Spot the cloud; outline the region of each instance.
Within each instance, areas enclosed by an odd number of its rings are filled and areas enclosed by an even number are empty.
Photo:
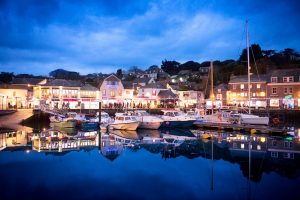
[[[282,1],[273,2],[268,5],[250,1],[240,4],[224,1],[183,1],[179,0],[169,1],[150,1],[146,3],[142,1],[95,1],[91,0],[83,1],[65,1],[48,0],[38,4],[35,0],[25,1],[2,1],[0,5],[0,30],[5,30],[0,38],[0,70],[4,71],[11,70],[18,72],[29,72],[25,68],[35,67],[34,73],[48,74],[52,69],[61,68],[72,70],[78,70],[82,73],[100,72],[112,72],[120,68],[127,68],[134,65],[144,67],[154,64],[160,65],[161,61],[165,59],[183,61],[194,60],[199,62],[209,60],[237,59],[240,53],[245,20],[247,11],[255,8],[256,12],[251,13],[249,19],[251,38],[253,43],[259,43],[264,48],[270,48],[281,49],[287,47],[296,48],[300,46],[296,33],[298,29],[295,25],[299,16],[288,4]],[[278,23],[272,23],[272,17],[269,11],[273,13]],[[290,13],[291,19],[281,16]],[[284,29],[280,27],[287,23]],[[260,6],[266,7],[263,10]]]

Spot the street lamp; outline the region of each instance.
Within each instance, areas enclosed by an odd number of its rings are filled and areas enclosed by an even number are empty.
[[[3,107],[4,97],[6,96],[2,95],[1,94],[2,100],[1,105],[2,103],[1,109],[4,110]]]

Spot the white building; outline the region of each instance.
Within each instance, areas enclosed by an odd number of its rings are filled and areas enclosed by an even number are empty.
[[[111,75],[106,78],[103,81],[100,87],[100,98],[102,101],[104,107],[109,107],[116,104],[123,104],[124,100],[123,96],[124,90],[123,84],[122,84],[121,80],[114,75]]]

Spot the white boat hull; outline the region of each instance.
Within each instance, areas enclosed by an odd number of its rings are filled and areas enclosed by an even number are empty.
[[[148,129],[157,129],[161,126],[162,122],[140,122],[139,128]]]
[[[138,128],[139,124],[139,122],[130,122],[126,123],[125,122],[121,123],[111,123],[109,126],[110,129],[125,130],[129,130],[134,131]]]
[[[269,123],[269,118],[267,117],[257,117],[253,118],[249,117],[250,118],[244,117],[242,119],[241,117],[240,123],[243,124],[259,125],[268,125]]]

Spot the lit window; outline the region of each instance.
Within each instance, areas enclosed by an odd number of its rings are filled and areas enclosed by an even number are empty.
[[[115,97],[115,91],[110,91],[110,95],[111,97]]]
[[[253,97],[257,96],[256,95],[256,93],[253,93]]]
[[[244,93],[242,91],[241,96],[244,97]]]
[[[242,142],[241,147],[242,150],[243,148],[244,150],[245,146]]]
[[[259,145],[257,145],[257,150],[261,150],[261,146]]]
[[[242,89],[244,89],[244,84],[241,84],[240,87]]]
[[[257,84],[257,89],[260,89],[261,87],[261,85],[259,84]]]

